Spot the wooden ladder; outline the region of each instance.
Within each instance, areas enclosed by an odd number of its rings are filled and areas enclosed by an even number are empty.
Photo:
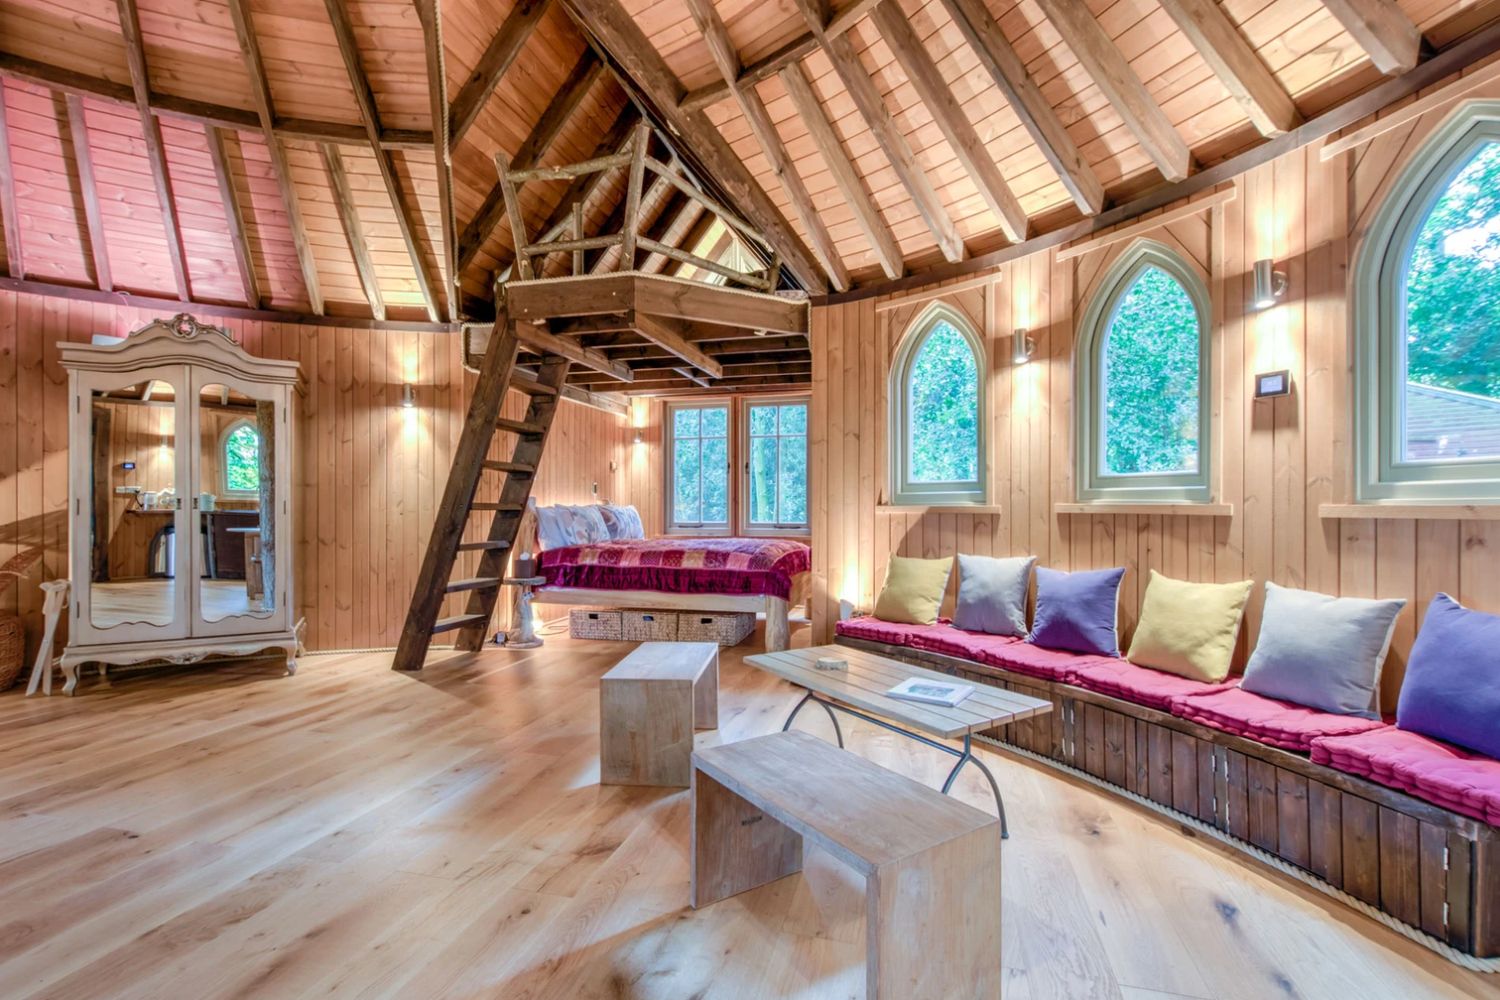
[[[534,378],[516,367],[519,340],[509,321],[503,298],[497,303],[497,321],[487,349],[395,655],[393,669],[420,671],[434,634],[457,630],[456,646],[474,652],[482,647],[504,580],[504,572],[532,487],[569,367],[567,358],[545,353]],[[532,397],[523,420],[504,419],[500,413],[508,390],[514,388]],[[497,502],[476,502],[475,495],[483,473],[497,473],[504,478]],[[482,541],[462,541],[469,516],[476,511],[492,513],[489,530]],[[514,436],[515,444],[509,461],[497,461],[488,457],[497,430]],[[481,552],[475,577],[456,579],[450,578],[460,553]],[[464,613],[440,619],[438,615],[446,595],[468,592]]]

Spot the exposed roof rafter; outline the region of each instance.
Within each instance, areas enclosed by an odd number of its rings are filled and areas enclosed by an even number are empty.
[[[215,177],[228,227],[246,307],[261,308],[261,297],[257,276],[246,233],[244,211],[228,164],[225,131],[215,126],[205,126],[205,137],[213,164]]]
[[[3,218],[3,236],[7,259],[7,272],[9,277],[19,279],[25,278],[23,243],[20,230],[19,212],[12,155],[10,146],[4,83],[0,80],[0,214]]]
[[[71,140],[79,190],[82,199],[96,286],[105,291],[113,290],[114,286],[93,164],[93,156],[88,137],[88,131],[82,97],[69,93],[66,98],[68,132]],[[247,302],[247,305],[258,306],[258,302]]]
[[[451,141],[455,144],[462,140],[505,73],[519,54],[548,7],[549,0],[518,0],[453,100],[449,114]]]
[[[1421,34],[1395,0],[1322,0],[1324,7],[1360,45],[1380,72],[1387,75],[1395,75],[1413,69],[1420,58]]]
[[[1263,135],[1274,136],[1290,130],[1301,122],[1301,116],[1288,93],[1215,0],[1157,0],[1194,46],[1224,86]]]
[[[340,223],[361,284],[375,319],[383,321],[386,317],[386,311],[374,265],[357,211],[353,196],[338,148],[334,144],[322,143],[319,147],[325,170],[328,177]]]

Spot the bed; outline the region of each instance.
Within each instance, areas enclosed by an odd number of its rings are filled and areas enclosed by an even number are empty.
[[[537,510],[532,509],[523,525],[518,552],[538,552],[537,576],[547,581],[532,591],[535,603],[581,606],[630,607],[695,611],[742,611],[766,615],[765,647],[769,651],[786,649],[789,643],[789,609],[806,601],[810,566],[810,548],[800,541],[778,538],[589,537],[577,544],[557,544],[576,540],[537,528]],[[541,508],[543,518],[551,511]]]

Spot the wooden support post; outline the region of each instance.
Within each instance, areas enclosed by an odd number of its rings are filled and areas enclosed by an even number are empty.
[[[639,212],[650,134],[649,127],[643,122],[636,126],[626,192],[623,237],[619,266],[620,270],[634,270],[635,254],[640,225]]]
[[[575,240],[580,240],[584,238],[584,202],[578,201],[572,205],[572,232]],[[572,252],[572,273],[576,276],[584,272],[584,249],[580,247]]]

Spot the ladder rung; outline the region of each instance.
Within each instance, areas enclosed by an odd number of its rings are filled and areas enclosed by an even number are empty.
[[[541,436],[546,429],[540,425],[521,421],[511,420],[507,418],[497,418],[494,425],[499,429],[525,436]]]
[[[476,502],[470,505],[472,510],[481,511],[492,511],[519,512],[525,509],[525,504],[521,503],[501,502]]]
[[[515,474],[528,475],[534,473],[536,467],[523,463],[494,460],[487,460],[482,463],[482,467],[488,470]]]
[[[501,582],[499,578],[491,577],[475,577],[450,581],[444,588],[446,593],[451,593],[478,590],[498,589]]]
[[[458,552],[487,551],[498,551],[510,548],[510,542],[502,540],[484,540],[486,541],[467,542],[459,543]]]
[[[456,630],[475,625],[485,625],[488,620],[488,616],[480,614],[464,614],[445,618],[438,619],[435,623],[432,630],[434,634]]]
[[[527,376],[518,373],[511,376],[510,387],[532,396],[554,396],[558,394],[558,389],[544,384]]]

